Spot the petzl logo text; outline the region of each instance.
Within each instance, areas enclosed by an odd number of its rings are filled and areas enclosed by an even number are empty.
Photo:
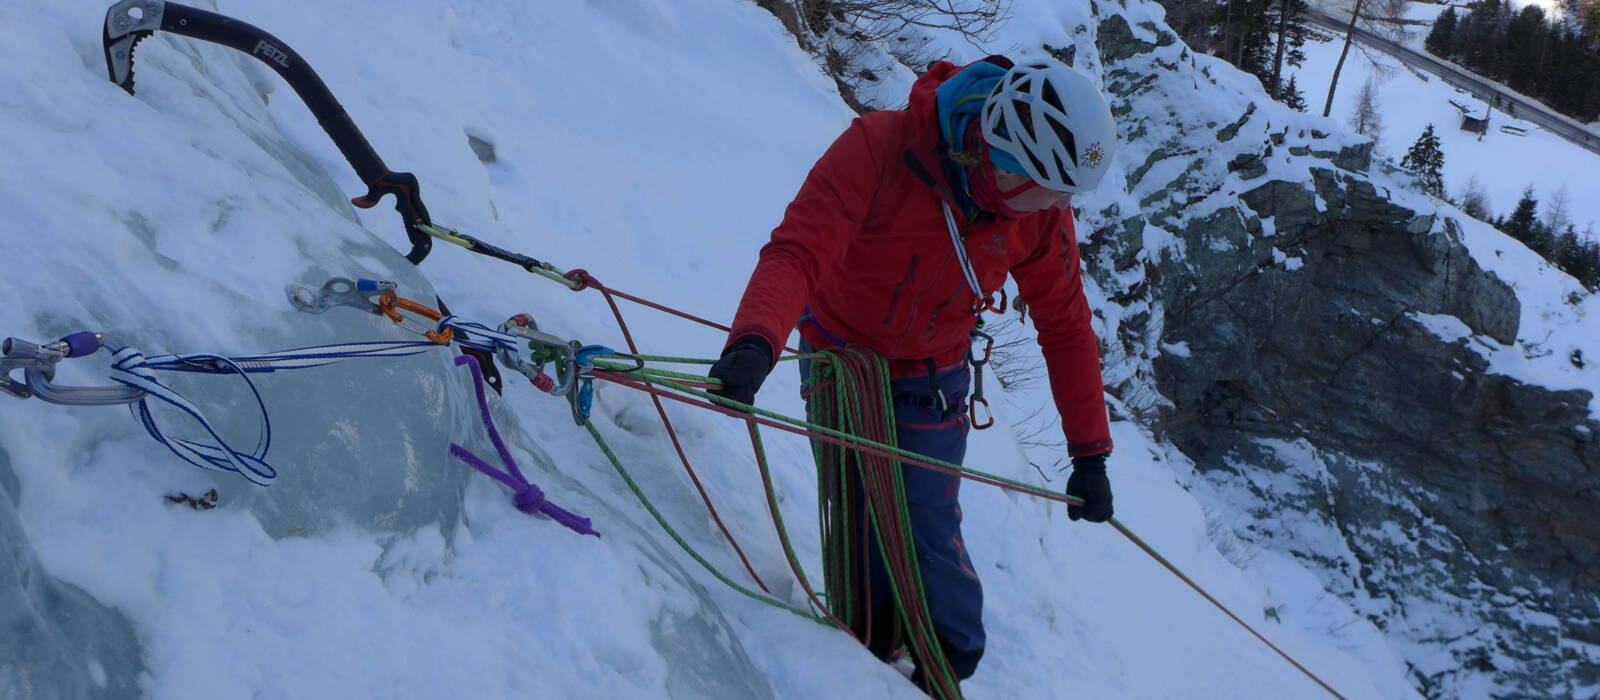
[[[261,40],[256,47],[254,52],[261,55],[286,69],[289,68],[288,59],[288,52],[266,40]]]

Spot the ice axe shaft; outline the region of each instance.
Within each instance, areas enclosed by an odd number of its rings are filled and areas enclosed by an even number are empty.
[[[162,0],[121,0],[108,8],[102,41],[110,80],[132,94],[134,90],[134,56],[138,43],[159,30],[226,46],[250,55],[287,80],[369,190],[351,201],[358,207],[371,208],[386,194],[395,194],[397,211],[401,214],[413,249],[405,256],[415,265],[423,261],[432,246],[431,238],[417,229],[416,225],[432,223],[421,199],[419,182],[411,173],[391,172],[320,77],[298,53],[273,35],[250,24],[220,14]]]

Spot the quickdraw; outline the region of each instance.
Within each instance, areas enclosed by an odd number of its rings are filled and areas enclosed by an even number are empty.
[[[968,361],[973,369],[974,387],[968,403],[969,420],[973,430],[983,430],[993,426],[995,420],[989,403],[984,394],[984,368],[992,358],[994,338],[975,327],[969,334],[972,344],[968,350]],[[973,354],[979,340],[985,343],[981,360]],[[978,409],[981,405],[988,421],[980,421]],[[979,328],[982,324],[980,319]]]

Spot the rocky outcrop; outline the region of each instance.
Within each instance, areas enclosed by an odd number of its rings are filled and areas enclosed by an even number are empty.
[[[1495,353],[1518,353],[1519,298],[1507,284],[1477,265],[1463,245],[1456,222],[1406,208],[1374,181],[1370,144],[1340,143],[1308,128],[1265,126],[1264,120],[1292,121],[1251,104],[1231,118],[1146,113],[1188,98],[1148,78],[1177,65],[1159,27],[1139,33],[1120,15],[1104,20],[1097,35],[1119,118],[1137,139],[1175,129],[1168,142],[1149,144],[1127,168],[1138,212],[1116,209],[1105,216],[1084,252],[1091,271],[1113,302],[1126,306],[1111,357],[1148,357],[1150,380],[1128,371],[1111,390],[1135,393],[1141,381],[1153,381],[1161,397],[1142,418],[1191,458],[1207,479],[1235,494],[1260,523],[1291,512],[1307,531],[1273,533],[1251,525],[1241,536],[1295,554],[1405,649],[1417,689],[1429,696],[1456,696],[1473,675],[1512,695],[1560,695],[1600,684],[1600,566],[1600,425],[1589,412],[1590,393],[1528,385],[1493,369]],[[1189,65],[1171,82],[1203,87],[1213,67]],[[1158,254],[1140,250],[1154,229],[1176,238]],[[1200,147],[1202,129],[1216,135]]]
[[[1262,505],[1317,510],[1342,533],[1361,566],[1337,573],[1374,600],[1422,599],[1477,607],[1496,632],[1455,648],[1463,665],[1510,675],[1529,689],[1572,671],[1549,639],[1567,637],[1598,645],[1600,571],[1585,563],[1600,560],[1600,522],[1591,517],[1600,503],[1600,426],[1588,414],[1589,393],[1551,391],[1494,373],[1479,346],[1516,339],[1519,300],[1505,284],[1477,267],[1455,237],[1453,222],[1434,234],[1431,220],[1385,202],[1361,179],[1327,176],[1316,179],[1328,211],[1318,212],[1301,183],[1267,182],[1241,196],[1243,205],[1191,223],[1181,233],[1193,252],[1186,264],[1162,270],[1158,295],[1166,311],[1162,342],[1187,346],[1188,355],[1164,354],[1155,360],[1157,384],[1175,407],[1161,418],[1162,430],[1204,470],[1299,469],[1262,445],[1265,440],[1307,441],[1324,455],[1323,468],[1334,481],[1314,497],[1274,504],[1280,494],[1262,493]],[[1456,340],[1441,338],[1426,322],[1435,316],[1458,319],[1469,335]],[[1250,236],[1251,219],[1272,218],[1276,236]],[[1396,527],[1419,551],[1396,550],[1387,532]],[[1533,616],[1573,622],[1553,629],[1525,624]],[[1243,242],[1236,250],[1217,250],[1216,240]],[[1274,250],[1300,265],[1274,264]],[[1397,604],[1386,615],[1411,614]]]

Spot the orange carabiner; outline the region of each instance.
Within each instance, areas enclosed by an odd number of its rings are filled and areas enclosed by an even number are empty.
[[[984,398],[980,396],[969,397],[969,419],[974,430],[982,430],[991,427],[995,421],[993,414],[988,401]],[[988,415],[988,421],[979,423],[977,407],[981,404],[984,408],[984,412]]]
[[[998,305],[994,304],[992,293],[988,298],[984,300],[984,311],[1002,314],[1006,312],[1008,304],[1008,298],[1006,290],[1002,287],[999,291],[1001,298]]]
[[[378,303],[384,314],[397,323],[403,322],[403,317],[397,307],[435,321],[442,320],[443,314],[432,308],[411,300],[400,297],[391,290],[380,297]],[[446,328],[441,331],[424,331],[422,335],[432,342],[443,345],[448,345],[453,339],[453,328]]]

